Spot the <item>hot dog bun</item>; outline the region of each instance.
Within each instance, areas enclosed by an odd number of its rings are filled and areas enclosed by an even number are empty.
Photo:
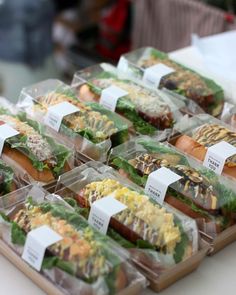
[[[48,183],[51,181],[55,180],[55,178],[51,170],[47,169],[43,169],[42,171],[38,171],[35,167],[33,167],[31,160],[25,155],[21,152],[15,149],[11,149],[10,147],[6,146],[5,146],[3,150],[3,154],[8,157],[14,161],[24,169],[34,180],[46,183]],[[67,162],[64,167],[65,172],[71,170]]]
[[[184,152],[189,155],[190,155],[199,160],[203,162],[206,155],[207,150],[204,146],[200,144],[190,137],[186,135],[183,135],[179,137],[175,143],[175,147],[180,150]],[[223,173],[234,178],[236,178],[236,164],[229,162],[230,163],[226,163],[223,170]]]
[[[99,96],[92,92],[89,87],[89,86],[85,84],[81,86],[79,90],[79,97],[82,101],[89,102],[93,101],[98,102],[99,100]]]

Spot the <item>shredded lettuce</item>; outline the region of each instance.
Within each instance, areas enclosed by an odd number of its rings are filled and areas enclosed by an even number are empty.
[[[37,131],[49,144],[53,154],[55,156],[57,164],[52,169],[53,174],[57,177],[61,174],[65,165],[71,154],[69,150],[62,145],[55,142],[53,138],[50,137],[45,134],[45,127],[37,122],[26,117],[26,113],[22,112],[15,117],[22,121],[26,123]],[[10,138],[6,141],[11,147],[11,148],[19,150],[31,160],[33,167],[39,171],[43,171],[45,169],[50,169],[47,164],[39,160],[27,145],[27,135],[19,135]]]

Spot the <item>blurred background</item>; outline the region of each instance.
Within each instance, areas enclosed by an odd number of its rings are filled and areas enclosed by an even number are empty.
[[[15,102],[22,87],[47,78],[57,78],[70,83],[73,73],[77,70],[102,61],[116,63],[121,54],[142,46],[152,46],[168,53],[191,44],[191,35],[195,33],[201,37],[231,30],[236,28],[235,20],[236,0],[36,0],[0,0],[0,94]]]

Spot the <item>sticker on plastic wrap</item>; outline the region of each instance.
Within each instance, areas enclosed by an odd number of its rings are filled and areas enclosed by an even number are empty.
[[[79,112],[79,108],[68,102],[64,102],[57,104],[48,108],[48,111],[45,118],[45,124],[53,129],[58,132],[60,128],[61,124],[62,121],[64,117],[73,113]]]
[[[100,103],[101,105],[110,110],[114,112],[115,111],[118,99],[127,95],[129,93],[120,88],[112,85],[112,86],[109,87],[104,89],[101,94]]]
[[[236,147],[224,141],[222,141],[208,148],[207,151],[203,164],[206,167],[210,169],[216,173],[216,174],[221,175],[225,164],[225,161],[230,157],[236,154]]]
[[[182,177],[168,169],[168,168],[163,167],[149,174],[147,182],[145,188],[145,193],[151,198],[161,205],[163,204],[166,193],[169,186],[170,185],[175,182],[182,178]]]
[[[24,260],[28,263],[35,269],[40,272],[46,249],[50,246],[62,240],[62,237],[54,231],[49,227],[45,225],[33,230],[28,233],[22,256],[23,260]]]
[[[95,229],[104,234],[106,234],[108,229],[109,223],[112,216],[126,209],[128,207],[123,204],[115,199],[111,196],[108,196],[96,201],[92,204],[90,212],[88,221],[90,225],[94,227]]]
[[[163,77],[171,73],[175,72],[175,70],[165,65],[160,63],[147,68],[144,73],[143,80],[143,82],[153,87],[158,88],[161,80],[162,78]]]
[[[4,124],[0,125],[0,154],[1,156],[2,152],[4,146],[5,140],[11,137],[13,137],[19,134],[19,132],[7,124]]]

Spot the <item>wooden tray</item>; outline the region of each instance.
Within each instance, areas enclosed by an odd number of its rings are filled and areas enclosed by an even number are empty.
[[[224,231],[217,235],[217,237],[213,239],[213,238],[207,236],[203,233],[201,233],[203,239],[210,244],[211,248],[211,251],[209,251],[208,255],[211,256],[213,255],[224,248],[228,245],[235,241],[236,241],[236,225],[234,225],[230,227],[224,230]]]
[[[210,245],[205,241],[202,239],[200,242],[200,248],[198,252],[188,259],[178,264],[174,267],[167,271],[162,274],[158,279],[154,280],[149,280],[150,282],[150,287],[153,291],[158,292],[159,292],[168,287],[185,276],[189,274],[198,268],[198,267],[203,260],[211,249]]]
[[[40,288],[47,294],[50,295],[64,295],[63,291],[62,291],[58,288],[49,280],[29,266],[26,262],[24,262],[20,256],[16,253],[1,239],[0,240],[0,253],[4,256],[21,271],[29,278]],[[143,289],[143,288],[142,284],[137,282],[128,287],[116,294],[117,295],[136,295],[140,294]]]

